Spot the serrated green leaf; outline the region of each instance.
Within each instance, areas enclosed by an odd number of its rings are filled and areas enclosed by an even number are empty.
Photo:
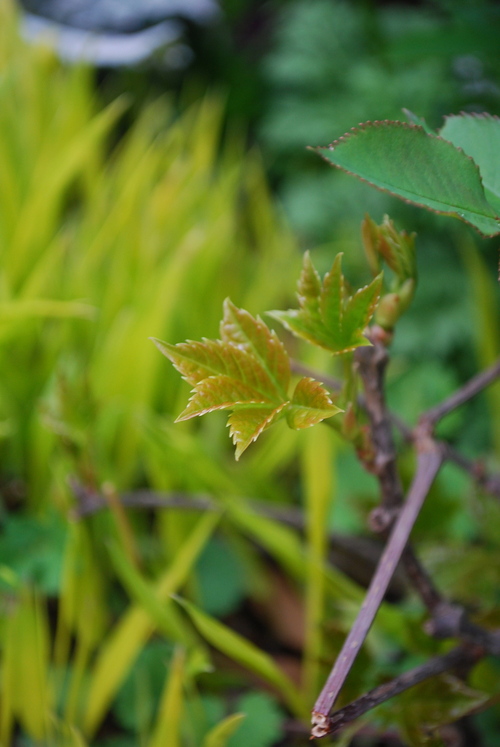
[[[395,121],[366,122],[326,147],[318,147],[314,149],[329,163],[407,201],[437,212],[457,217],[473,226],[487,237],[500,233],[500,221],[493,207],[488,201],[483,186],[479,169],[473,160],[447,140],[426,133],[422,127]]]
[[[270,330],[260,318],[255,318],[226,299],[221,327],[221,340],[190,341],[174,345],[151,338],[163,354],[168,357],[184,378],[194,386],[188,405],[178,417],[177,422],[218,410],[231,410],[228,421],[231,436],[236,448],[235,456],[238,460],[244,450],[267,428],[289,410],[290,400],[287,393],[290,380],[290,364],[286,350],[274,331]],[[295,402],[289,423],[305,423],[292,428],[305,427],[339,412],[324,396],[319,406]],[[321,283],[311,263],[306,261],[300,287],[306,304],[315,304],[319,308],[319,300],[314,301],[314,293],[321,293]],[[315,403],[320,403],[319,391],[314,394]],[[322,322],[318,314],[316,326]]]
[[[342,258],[342,254],[338,254],[335,259],[331,270],[325,274],[322,287],[320,292],[319,303],[320,315],[324,326],[329,330],[341,330],[343,311],[343,303],[346,293],[345,285],[341,267]]]
[[[256,387],[260,386],[265,393],[274,394],[276,388],[267,373],[250,353],[236,345],[225,343],[219,340],[211,340],[204,338],[201,342],[191,341],[174,345],[151,338],[160,351],[170,360],[179,372],[188,383],[195,385],[210,376],[226,375],[231,378],[243,381]]]
[[[312,426],[342,411],[333,404],[327,391],[320,383],[311,378],[303,377],[297,384],[293,396],[292,401],[287,411],[287,421],[290,427],[298,430]]]
[[[253,317],[243,309],[238,309],[226,298],[221,326],[222,341],[203,339],[201,343],[191,341],[174,345],[152,339],[159,349],[173,364],[185,379],[195,387],[187,407],[176,420],[181,421],[217,410],[232,410],[228,423],[238,459],[246,448],[272,423],[282,415],[288,404],[287,390],[290,378],[290,366],[288,356],[283,345],[275,333],[268,328],[261,319]]]
[[[285,311],[276,310],[268,312],[271,317],[280,322],[286,328],[295,335],[304,339],[312,344],[317,345],[332,352],[330,338],[323,326],[320,319],[317,321],[301,310],[291,310]],[[337,352],[346,352],[344,351],[334,351]]]
[[[269,400],[254,388],[229,376],[210,376],[198,383],[186,409],[177,417],[176,422],[184,420],[218,410],[234,408],[236,406],[259,406],[268,404]]]
[[[345,303],[341,321],[344,340],[344,344],[349,344],[352,346],[360,346],[369,344],[363,334],[373,315],[379,301],[382,284],[382,276],[379,275],[368,285],[356,291]]]
[[[309,252],[304,254],[303,266],[298,283],[298,295],[299,301],[302,307],[307,309],[313,316],[319,315],[319,299],[321,292],[321,279],[312,262]]]
[[[475,161],[480,171],[487,199],[497,213],[500,213],[500,118],[486,114],[463,114],[446,117],[444,126],[440,131],[440,136],[462,150]]]
[[[409,234],[404,231],[397,231],[392,220],[385,214],[382,224],[377,225],[367,214],[362,224],[362,236],[366,254],[371,267],[374,272],[378,272],[380,264],[379,257],[383,258],[390,269],[395,273],[400,284],[409,279],[416,279],[417,271],[415,256],[415,233]]]
[[[235,455],[237,461],[241,455],[249,445],[257,439],[259,435],[283,414],[289,403],[288,401],[281,404],[277,407],[271,407],[241,408],[237,409],[228,417],[228,424],[233,442],[236,446]]]
[[[331,271],[326,274],[322,284],[315,282],[315,271],[308,253],[304,258],[304,267],[299,283],[299,310],[279,311],[269,312],[272,317],[278,320],[294,334],[335,354],[347,353],[357,347],[371,344],[363,334],[374,313],[380,297],[382,275],[378,276],[367,286],[359,290],[352,296],[348,295],[341,267],[342,253],[336,256]],[[318,292],[315,298],[313,292]]]
[[[290,381],[290,369],[289,360],[283,344],[279,339],[274,331],[270,330],[267,326],[259,317],[255,318],[243,309],[238,308],[227,298],[224,302],[224,314],[220,328],[222,342],[232,343],[254,356],[268,373],[269,377],[279,389],[280,393],[285,397]]]
[[[208,615],[187,600],[176,597],[176,601],[183,607],[202,636],[213,646],[257,675],[277,689],[286,700],[294,713],[304,715],[305,706],[291,680],[282,672],[269,655],[216,619]]]

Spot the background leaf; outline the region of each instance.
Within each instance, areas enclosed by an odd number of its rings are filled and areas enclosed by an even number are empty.
[[[202,747],[226,747],[228,740],[239,728],[242,723],[246,718],[246,714],[242,713],[237,713],[227,717],[221,722],[211,729],[209,733],[206,736]]]
[[[183,607],[201,634],[211,645],[253,672],[277,689],[287,702],[289,706],[295,713],[304,715],[304,705],[291,681],[279,668],[268,654],[219,621],[205,613],[187,600],[177,598],[177,602]]]

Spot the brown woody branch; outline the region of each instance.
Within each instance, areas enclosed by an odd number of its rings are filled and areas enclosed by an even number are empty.
[[[433,426],[445,416],[457,408],[471,399],[500,377],[500,361],[497,362],[484,371],[471,378],[467,383],[448,398],[438,405],[422,414],[420,421],[425,422]]]
[[[332,735],[340,731],[353,721],[380,704],[426,680],[457,668],[468,668],[475,664],[485,654],[485,650],[479,647],[462,644],[444,655],[433,657],[423,664],[372,690],[341,709],[331,716],[327,718],[323,725],[323,733],[314,736],[321,736]]]
[[[481,461],[469,459],[445,442],[437,441],[444,454],[445,461],[451,461],[463,470],[486,492],[496,498],[500,498],[500,475],[489,472]],[[486,376],[473,377],[457,394],[447,399],[446,414],[440,404],[427,412],[427,423],[431,426],[454,408],[461,405],[491,383],[499,376],[498,369],[500,364],[496,364],[486,371]],[[339,391],[343,384],[337,379],[320,373],[295,361],[292,361],[292,370],[303,375],[319,379],[332,391]],[[407,443],[413,443],[415,436],[413,429],[394,413],[388,410],[387,414],[391,424],[398,430]],[[358,404],[366,410],[366,400],[361,394],[358,398]],[[425,426],[426,418],[426,413],[422,416]]]
[[[412,528],[435,477],[441,465],[442,457],[438,450],[432,449],[419,455],[417,471],[406,501],[400,512],[391,532],[390,536],[357,618],[346,640],[323,689],[314,706],[312,721],[312,736],[317,737],[324,736],[326,726],[329,722],[329,715],[347,676],[372,624],[378,609],[382,601],[391,577],[400,559],[409,537]]]
[[[496,636],[471,623],[462,608],[450,604],[442,597],[410,548],[405,548],[411,529],[446,453],[432,437],[433,426],[443,416],[469,399],[500,375],[500,364],[478,376],[438,407],[424,414],[418,426],[410,435],[419,453],[419,463],[416,476],[406,503],[398,518],[357,619],[345,642],[329,677],[314,707],[312,736],[319,737],[331,732],[334,719],[337,731],[344,717],[329,714],[380,605],[392,570],[392,553],[402,553],[407,574],[432,615],[428,631],[438,637],[452,635],[487,646],[493,651],[498,643]],[[386,348],[376,343],[371,347],[357,349],[355,359],[365,390],[364,405],[371,424],[371,438],[375,459],[369,470],[377,475],[381,489],[381,505],[376,516],[375,528],[383,528],[392,522],[395,508],[402,502],[402,488],[396,464],[396,452],[392,432],[393,420],[385,405],[384,394],[384,374],[388,359]],[[432,455],[434,460],[428,464],[428,473],[423,470],[423,455]],[[373,707],[366,695],[366,710]],[[428,662],[428,671],[432,671],[432,662]],[[419,675],[427,671],[424,666]],[[408,517],[401,523],[401,516]]]
[[[395,508],[401,505],[403,498],[403,487],[397,470],[396,451],[392,430],[392,419],[385,403],[385,371],[388,361],[388,353],[383,345],[376,343],[372,346],[360,348],[356,351],[356,362],[365,390],[364,406],[370,420],[372,445],[376,456],[375,461],[376,467],[374,471],[379,481],[381,492],[381,505],[371,513],[371,526],[374,531],[385,532],[391,525],[395,515]],[[407,546],[404,551],[403,562],[408,578],[431,613],[437,605],[444,601],[415,554],[411,546]],[[429,437],[425,426],[421,426],[412,437],[419,451],[440,449]]]

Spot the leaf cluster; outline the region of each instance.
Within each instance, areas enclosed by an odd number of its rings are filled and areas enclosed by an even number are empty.
[[[184,420],[218,410],[231,410],[228,422],[231,436],[236,446],[236,459],[266,428],[284,416],[291,428],[300,429],[309,427],[341,411],[334,405],[327,391],[319,383],[308,377],[301,378],[296,385],[292,395],[288,397],[291,375],[289,357],[275,332],[270,330],[261,320],[238,308],[227,299],[224,303],[224,315],[220,327],[221,339],[214,341],[205,339],[201,342],[180,343],[175,346],[158,340],[153,340],[162,353],[169,358],[185,380],[195,387],[188,405],[176,420]]]

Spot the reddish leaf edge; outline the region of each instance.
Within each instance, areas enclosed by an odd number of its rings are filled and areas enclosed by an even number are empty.
[[[445,122],[450,119],[461,117],[470,119],[489,120],[494,120],[500,122],[500,116],[491,114],[487,112],[469,112],[461,111],[457,114],[453,113],[454,114],[444,115]],[[440,133],[444,126],[438,130],[438,134]]]
[[[355,177],[366,184],[380,191],[390,195],[404,202],[427,210],[436,214],[453,217],[473,228],[480,236],[490,238],[500,234],[500,218],[485,197],[486,201],[496,216],[498,224],[498,229],[495,233],[485,234],[475,225],[461,216],[457,213],[438,210],[409,199],[401,197],[398,193],[386,188],[381,187],[351,171],[334,163],[321,153],[321,150],[333,150],[348,139],[360,132],[369,128],[387,124],[400,126],[406,129],[422,131],[426,136],[438,139],[451,145],[465,156],[476,168],[481,185],[485,189],[478,164],[459,147],[437,134],[428,133],[422,126],[409,123],[398,120],[387,120],[366,121],[353,127],[343,135],[329,144],[322,146],[306,146],[308,150],[315,152],[329,165]],[[491,119],[495,116],[484,113],[484,115],[476,115]],[[460,115],[447,115],[447,118]]]

